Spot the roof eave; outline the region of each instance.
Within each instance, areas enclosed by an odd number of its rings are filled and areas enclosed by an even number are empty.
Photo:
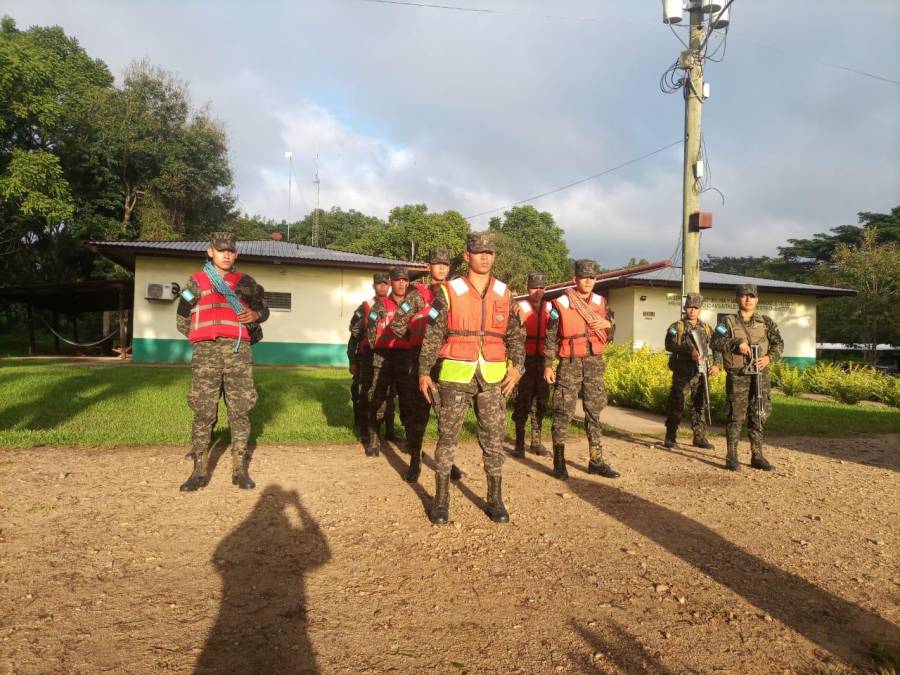
[[[778,286],[759,287],[761,292],[770,293],[788,294],[811,295],[815,297],[851,297],[857,294],[857,290],[833,288],[813,288],[807,289]],[[678,280],[654,280],[631,278],[622,278],[611,281],[608,285],[604,284],[602,288],[640,287],[669,287],[680,288],[682,283]],[[734,284],[711,282],[701,282],[701,288],[734,291]]]

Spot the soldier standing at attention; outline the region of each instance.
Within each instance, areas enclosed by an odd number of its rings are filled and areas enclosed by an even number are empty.
[[[550,305],[542,301],[546,285],[544,273],[533,272],[528,274],[527,281],[528,299],[518,300],[519,314],[526,330],[525,353],[526,351],[525,374],[519,383],[513,416],[516,437],[514,453],[515,457],[525,457],[525,428],[527,419],[531,416],[531,436],[530,451],[543,457],[548,454],[541,442],[542,424],[546,414],[549,395],[549,385],[544,378],[544,357],[546,328],[549,319]]]
[[[552,432],[555,477],[564,480],[568,478],[565,460],[565,443],[568,427],[574,415],[579,393],[582,397],[589,451],[588,473],[614,479],[621,475],[603,460],[599,415],[607,403],[604,380],[605,366],[602,356],[608,338],[607,331],[612,325],[607,316],[605,298],[593,292],[597,268],[596,263],[585,258],[575,262],[575,287],[553,300],[545,339],[544,378],[550,385],[555,383]],[[559,356],[559,368],[554,372],[551,364]]]
[[[701,375],[698,369],[701,354],[690,337],[691,332],[698,337],[704,353],[715,361],[708,366],[708,377],[714,377],[719,371],[721,357],[718,353],[710,354],[711,327],[699,319],[703,298],[699,293],[688,293],[685,300],[684,317],[669,326],[665,339],[665,348],[670,354],[668,366],[672,373],[672,382],[667,404],[667,410],[665,447],[672,448],[677,444],[676,435],[683,413],[685,389],[689,388],[691,393],[692,411],[693,446],[712,450],[713,446],[706,438],[706,417],[708,404]]]
[[[269,316],[263,288],[249,275],[234,271],[233,266],[238,257],[235,236],[230,233],[212,233],[207,253],[208,259],[203,271],[193,274],[186,284],[177,309],[176,328],[188,338],[193,347],[191,378],[188,402],[194,413],[192,432],[193,472],[181,487],[181,491],[194,491],[208,484],[207,463],[212,430],[216,421],[219,397],[223,393],[228,413],[231,436],[232,483],[243,489],[253,489],[255,485],[248,472],[246,452],[250,431],[249,413],[258,399],[253,378],[251,345],[263,337],[260,326]]]
[[[373,274],[373,288],[376,297],[364,300],[352,315],[349,328],[350,336],[347,347],[350,374],[352,374],[351,393],[357,437],[363,442],[367,441],[369,428],[367,398],[372,379],[372,351],[368,341],[368,318],[377,297],[386,296],[390,289],[389,273],[380,271]],[[393,417],[392,403],[389,399],[387,416]]]
[[[524,331],[507,286],[490,274],[496,257],[495,235],[489,232],[471,232],[467,237],[467,249],[463,256],[468,265],[467,276],[454,278],[442,288],[431,309],[419,361],[419,389],[430,403],[435,395],[439,397],[439,438],[436,449],[436,492],[429,519],[435,524],[446,524],[449,519],[449,483],[455,445],[469,405],[473,401],[477,422],[477,433],[487,477],[487,512],[492,521],[502,523],[510,521],[502,497],[502,466],[504,458],[502,446],[506,423],[506,400],[524,373]],[[439,358],[443,359],[440,368],[438,385],[434,384],[431,374]]]
[[[411,425],[410,412],[413,404],[412,397],[418,395],[410,378],[410,341],[405,338],[398,338],[387,328],[398,308],[405,300],[409,282],[408,268],[397,266],[390,269],[391,293],[376,298],[368,317],[368,339],[373,348],[372,371],[372,382],[368,392],[369,418],[369,434],[366,450],[366,456],[377,456],[380,451],[381,439],[379,433],[381,424],[385,417],[386,402],[395,389],[399,400],[401,421],[406,425]],[[411,430],[407,429],[407,439]]]
[[[410,366],[409,377],[414,390],[411,414],[411,421],[407,428],[407,447],[410,454],[410,465],[405,478],[409,482],[416,482],[420,476],[421,464],[422,443],[430,412],[429,403],[418,390],[418,363],[429,314],[436,296],[449,275],[450,265],[450,257],[448,249],[436,246],[429,251],[428,258],[429,285],[418,283],[408,290],[405,300],[401,303],[389,325],[390,330],[397,338],[406,339],[410,342]],[[451,479],[458,480],[464,475],[454,464],[451,470]],[[435,379],[440,364],[436,364],[431,375]]]
[[[726,468],[732,471],[740,471],[737,448],[743,423],[746,419],[751,448],[751,467],[771,472],[776,468],[768,462],[763,454],[764,425],[771,412],[770,385],[768,367],[773,361],[779,359],[783,351],[783,341],[777,326],[770,317],[754,313],[759,299],[755,284],[743,284],[736,287],[736,300],[739,310],[737,314],[725,316],[713,333],[712,348],[721,354],[726,372],[727,416],[726,432],[727,442]],[[750,364],[754,345],[758,346],[755,366],[760,370],[758,375],[745,374],[745,368]]]

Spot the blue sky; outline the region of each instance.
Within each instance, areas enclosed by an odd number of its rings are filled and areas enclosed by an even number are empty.
[[[319,151],[323,207],[353,208],[382,217],[396,204],[425,202],[433,210],[455,209],[468,215],[500,207],[601,171],[680,139],[683,125],[682,95],[663,95],[658,88],[659,77],[682,47],[662,22],[659,0],[601,1],[463,0],[439,3],[512,12],[498,15],[348,0],[305,0],[301,2],[56,2],[7,0],[3,9],[21,26],[59,24],[118,76],[131,60],[145,58],[188,81],[195,104],[207,104],[227,128],[240,205],[245,211],[279,219],[287,216],[287,149],[294,153],[293,217],[299,217],[313,205],[313,156]],[[855,220],[856,211],[885,211],[900,203],[900,86],[826,65],[841,65],[900,81],[900,2],[881,0],[839,3],[831,0],[736,0],[725,60],[706,68],[713,95],[702,110],[713,185],[725,194],[725,206],[713,191],[703,194],[703,208],[714,212],[715,228],[703,236],[703,252],[718,255],[770,254],[789,237],[807,236]],[[681,202],[681,148],[676,147],[624,169],[533,203],[556,216],[574,257],[593,257],[609,267],[633,257],[669,258],[679,237]],[[474,229],[488,224],[484,216],[472,220]]]

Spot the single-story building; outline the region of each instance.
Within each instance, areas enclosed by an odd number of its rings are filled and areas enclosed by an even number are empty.
[[[269,320],[263,324],[264,339],[253,347],[255,362],[266,364],[300,364],[345,365],[349,320],[361,301],[372,296],[372,272],[406,264],[413,276],[425,270],[425,264],[345,252],[273,240],[238,241],[238,270],[251,275],[264,287],[271,312]],[[175,314],[179,292],[191,274],[203,268],[208,241],[93,241],[86,244],[89,248],[117,263],[134,274],[132,353],[134,362],[188,362],[191,355],[191,345],[176,329]]]

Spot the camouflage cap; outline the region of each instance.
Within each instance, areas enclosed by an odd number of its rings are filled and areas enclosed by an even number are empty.
[[[547,286],[546,281],[544,273],[536,272],[530,272],[527,277],[527,288],[543,288]]]
[[[581,259],[576,261],[575,262],[575,277],[580,278],[595,277],[598,273],[597,265],[593,260],[587,259]]]
[[[390,269],[390,280],[398,280],[402,279],[409,280],[409,276],[408,269],[402,266],[395,266]]]
[[[492,252],[496,252],[496,238],[494,233],[486,231],[482,232],[470,232],[467,236],[467,251],[471,253]]]
[[[210,236],[210,246],[215,249],[220,251],[225,250],[236,251],[236,238],[233,233],[225,232],[213,232]]]
[[[390,276],[388,272],[384,271],[378,271],[373,274],[373,284],[386,283],[390,282]]]
[[[435,247],[429,250],[427,263],[432,264],[443,264],[450,265],[450,256],[447,248],[439,247]]]
[[[684,307],[687,308],[691,307],[696,308],[701,308],[703,301],[703,296],[699,293],[695,293],[691,292],[686,294],[684,303]]]
[[[754,297],[758,297],[757,288],[755,284],[740,284],[736,286],[736,296],[738,297],[744,295],[750,295]]]

